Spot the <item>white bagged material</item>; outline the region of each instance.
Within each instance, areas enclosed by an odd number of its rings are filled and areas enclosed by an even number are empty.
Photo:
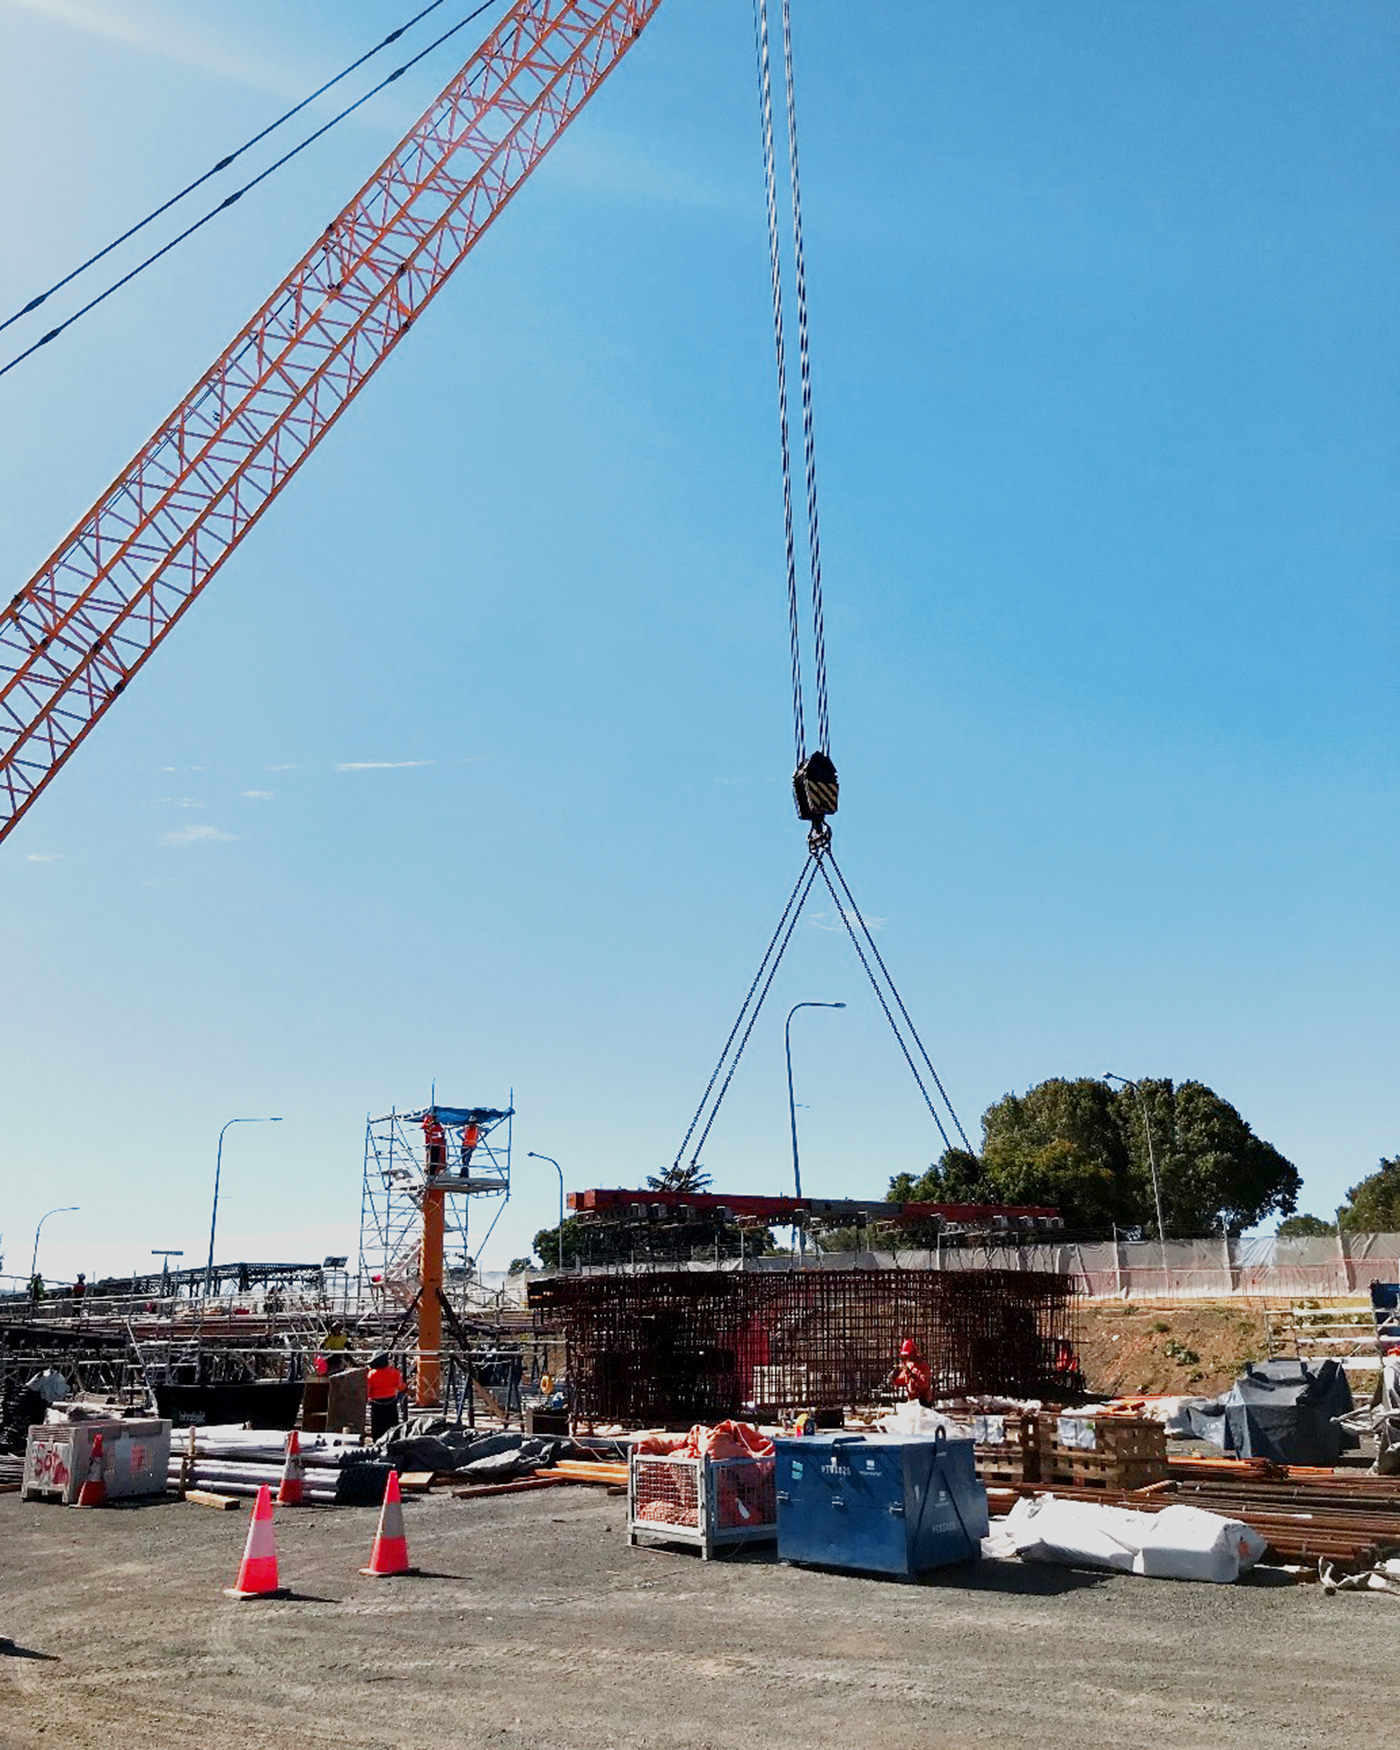
[[[1260,1532],[1242,1522],[1184,1504],[1170,1506],[1151,1517],[1133,1564],[1133,1571],[1143,1576],[1225,1583],[1231,1583],[1260,1560],[1268,1541]]]
[[[1102,1568],[1131,1573],[1141,1538],[1140,1521],[1149,1516],[1131,1510],[1060,1499],[1052,1495],[1018,1499],[1004,1526],[1015,1550],[1023,1559]]]
[[[897,1405],[895,1409],[880,1418],[878,1425],[882,1432],[906,1437],[913,1436],[935,1437],[940,1431],[948,1438],[971,1438],[970,1426],[913,1400],[907,1400]]]
[[[1013,1551],[1023,1559],[1098,1568],[1150,1577],[1230,1583],[1259,1560],[1267,1539],[1244,1523],[1194,1507],[1177,1504],[1155,1513],[1045,1495],[1018,1500],[1010,1515],[993,1530],[989,1553],[1000,1555]]]

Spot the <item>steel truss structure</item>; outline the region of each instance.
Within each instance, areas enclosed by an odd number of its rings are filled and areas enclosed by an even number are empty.
[[[514,1101],[504,1110],[435,1106],[366,1120],[359,1249],[359,1303],[383,1310],[406,1310],[420,1291],[425,1208],[430,1187],[442,1209],[443,1292],[460,1317],[474,1309],[472,1256],[469,1238],[469,1210],[478,1199],[496,1205],[496,1217],[509,1195]],[[423,1120],[435,1113],[444,1135],[441,1169],[430,1172]],[[477,1246],[490,1234],[489,1225]],[[475,1127],[474,1145],[468,1134]]]
[[[517,0],[498,27],[73,531],[0,614],[0,840],[7,834],[140,668],[378,366],[383,362],[649,22],[661,0]]]

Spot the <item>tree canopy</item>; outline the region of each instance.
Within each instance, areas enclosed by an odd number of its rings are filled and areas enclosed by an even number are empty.
[[[1301,1238],[1335,1236],[1337,1231],[1336,1223],[1326,1221],[1310,1213],[1301,1213],[1287,1218],[1279,1223],[1276,1236],[1283,1238]]]
[[[1133,1087],[1116,1088],[1104,1080],[1053,1078],[1019,1095],[1009,1092],[982,1115],[982,1151],[949,1150],[919,1178],[903,1173],[890,1182],[891,1199],[1056,1206],[1071,1231],[1106,1235],[1113,1227],[1158,1232],[1146,1134],[1150,1128],[1167,1234],[1179,1237],[1217,1231],[1222,1221],[1235,1234],[1274,1213],[1286,1215],[1294,1211],[1302,1180],[1295,1167],[1254,1131],[1234,1107],[1201,1082],[1143,1078]]]
[[[1343,1229],[1354,1232],[1391,1233],[1400,1232],[1400,1155],[1381,1158],[1377,1170],[1348,1190],[1348,1200],[1340,1213]]]

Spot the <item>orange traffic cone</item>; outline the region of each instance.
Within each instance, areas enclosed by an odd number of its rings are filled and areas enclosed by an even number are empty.
[[[304,1487],[304,1469],[301,1457],[297,1431],[293,1428],[287,1436],[284,1471],[276,1498],[276,1505],[299,1505],[303,1503]]]
[[[415,1572],[409,1565],[398,1473],[391,1469],[369,1565],[359,1570],[362,1574],[378,1577],[387,1577]]]
[[[87,1477],[80,1487],[76,1505],[83,1507],[99,1507],[105,1505],[107,1497],[103,1450],[103,1435],[99,1432],[95,1432],[93,1438]]]
[[[270,1491],[267,1485],[262,1485],[256,1498],[243,1558],[235,1587],[224,1589],[226,1595],[240,1599],[287,1595],[286,1589],[279,1587],[273,1528],[273,1511]]]

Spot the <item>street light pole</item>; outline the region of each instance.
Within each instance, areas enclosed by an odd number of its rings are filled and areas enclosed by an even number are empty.
[[[1105,1080],[1117,1081],[1133,1089],[1141,1110],[1146,1138],[1158,1229],[1159,1247],[1164,1280],[1163,1285],[1164,1295],[1168,1293],[1168,1272],[1165,1244],[1166,1238],[1159,1181],[1157,1172],[1150,1120],[1146,1103],[1141,1087],[1137,1081],[1105,1071]]]
[[[785,1023],[785,1049],[790,1116],[790,1125],[794,1178],[795,1198],[801,1200],[799,1151],[795,1113],[795,1104],[790,1035],[791,1020],[798,1010],[808,1007],[821,1007],[833,1009],[845,1009],[845,1002],[804,1001],[796,1004],[789,1010]],[[805,1229],[798,1223],[797,1229],[799,1260],[805,1256]]]
[[[31,1265],[30,1279],[31,1285],[37,1272],[37,1257],[40,1233],[44,1224],[53,1214],[78,1212],[78,1206],[65,1206],[47,1212],[41,1217],[36,1229]]]
[[[559,1207],[557,1268],[562,1272],[564,1267],[563,1248],[563,1234],[565,1199],[562,1169],[557,1161],[550,1157],[528,1150],[527,1158],[539,1159],[554,1166],[559,1178]]]
[[[219,1133],[211,1222],[209,1249],[206,1273],[205,1296],[212,1293],[215,1239],[221,1168],[221,1158],[223,1139],[228,1128],[239,1122],[282,1122],[280,1117],[267,1118],[235,1118],[226,1122]]]

